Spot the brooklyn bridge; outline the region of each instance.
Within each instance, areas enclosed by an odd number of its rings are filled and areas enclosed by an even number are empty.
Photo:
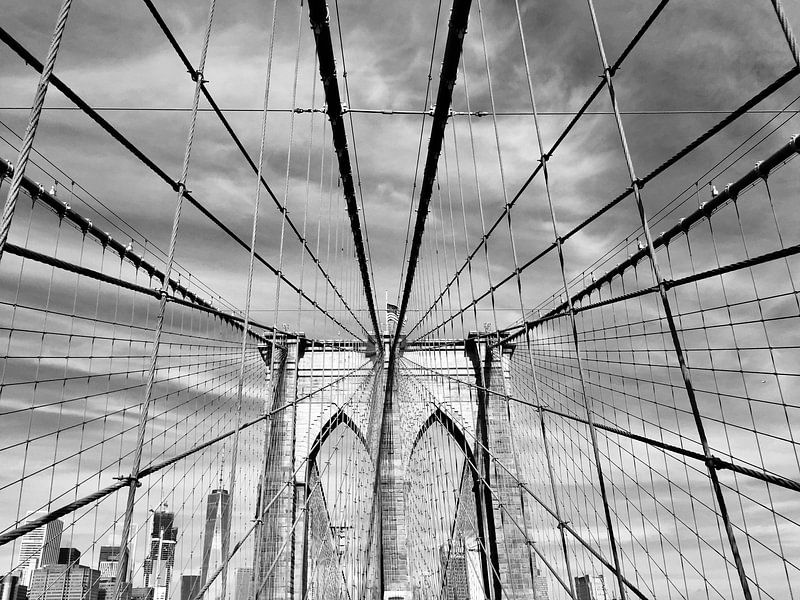
[[[289,1],[223,0],[6,0],[0,13],[0,592],[1,600],[591,600],[800,599],[800,178],[796,170],[800,129],[800,7],[780,0],[589,0]]]

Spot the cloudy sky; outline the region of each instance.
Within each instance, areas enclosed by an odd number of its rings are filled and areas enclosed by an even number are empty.
[[[673,1],[624,65],[616,81],[622,111],[726,111],[737,106],[790,69],[792,62],[768,2],[715,3]],[[55,72],[93,106],[129,109],[102,113],[161,167],[177,178],[190,114],[143,109],[185,109],[191,105],[192,83],[143,3],[76,2]],[[333,12],[334,44],[343,43],[350,106],[357,109],[423,110],[434,36],[432,98],[435,92],[449,8],[433,3],[342,2]],[[428,142],[421,115],[352,114],[351,156],[357,154],[378,304],[396,298],[419,145]],[[173,193],[85,116],[74,111],[46,111],[35,146],[68,175],[56,175],[63,189],[72,179],[108,205],[154,245],[165,249],[174,206]],[[290,115],[269,114],[265,176],[281,202],[286,194],[291,219],[302,230],[307,182],[309,190],[307,238],[314,249],[320,220],[320,257],[354,308],[362,309],[351,259],[337,264],[335,238],[349,238],[341,200],[334,194],[329,216],[330,146],[321,169],[323,117],[309,114],[296,114],[288,183],[286,178]],[[546,147],[598,82],[601,67],[586,4],[577,0],[558,4],[523,2],[521,8]],[[257,157],[272,4],[222,1],[218,4],[206,71],[210,91],[223,109],[251,109],[227,115],[253,158]],[[481,234],[471,140],[474,144],[483,209],[488,227],[500,213],[503,199],[491,118],[472,119],[472,138],[464,116],[454,118],[447,144],[448,173],[440,166],[443,224],[435,201],[427,229],[448,243],[450,272],[465,259],[463,221],[455,169],[460,166],[470,248]],[[551,160],[551,183],[561,228],[567,230],[628,186],[613,117],[601,113],[585,117]],[[201,113],[188,182],[196,197],[243,238],[249,238],[256,179],[213,114]],[[248,257],[194,209],[184,211],[177,261],[241,309],[243,303]],[[313,36],[295,4],[279,3],[270,108],[311,107],[315,84]],[[497,112],[530,111],[513,2],[483,6],[487,48]],[[718,114],[641,114],[624,116],[637,173],[643,175],[722,117]],[[774,115],[748,115],[650,186],[644,198],[653,213]],[[507,195],[511,199],[537,163],[533,123],[530,116],[497,116]],[[574,275],[636,228],[636,214],[630,202],[586,230],[565,248],[569,275]],[[538,180],[519,200],[513,214],[518,258],[523,263],[553,239],[546,204]],[[39,58],[46,53],[58,2],[6,3],[3,26]],[[1,120],[15,132],[22,133],[29,104],[37,76],[3,46]],[[598,1],[597,11],[609,59],[613,61],[656,4],[652,2]],[[208,7],[202,2],[169,2],[158,6],[192,61],[196,64]],[[464,57],[471,110],[490,111],[481,29],[475,2]],[[258,249],[272,264],[278,266],[281,220],[271,198],[262,203]],[[529,308],[556,291],[559,277],[552,261],[542,261],[523,278]],[[512,270],[507,228],[502,226],[490,242],[491,272],[494,282]],[[262,321],[273,322],[274,275],[256,268],[255,306]],[[301,254],[298,240],[287,230],[283,265],[288,278],[299,285]],[[499,326],[520,316],[512,284],[498,294]],[[793,82],[759,106],[782,109],[798,92]],[[279,322],[298,323],[295,298],[284,289]],[[296,100],[291,103],[298,30],[301,36]],[[454,92],[454,109],[467,108],[462,76]],[[485,262],[474,273],[476,294],[486,289]],[[765,148],[762,157],[792,132],[790,123]],[[432,270],[420,274],[420,286],[438,287]],[[55,90],[48,97],[48,107],[70,106]],[[590,110],[608,112],[607,94],[601,94]],[[313,269],[305,264],[304,285],[313,296]],[[298,326],[320,327],[305,310]],[[447,212],[447,191],[455,210],[452,227]],[[420,288],[413,309],[427,308]],[[455,162],[452,129],[458,138],[459,166]],[[1,154],[13,160],[16,152],[5,144]],[[122,228],[117,236],[143,239]],[[53,179],[32,169],[31,174],[47,182]],[[485,303],[480,320],[492,321]],[[321,92],[317,84],[315,106],[321,106]],[[332,248],[329,259],[326,248],[329,228]],[[3,137],[14,143],[14,135],[4,129]],[[342,56],[337,63],[342,86]],[[458,262],[451,250],[455,236]],[[316,296],[324,303],[321,283]],[[312,159],[307,178],[309,145]]]
[[[273,42],[264,177],[359,318],[367,320],[326,122],[320,113],[287,111],[323,107],[306,9],[295,3],[278,3],[275,40],[271,39],[272,2],[218,0],[205,75],[209,89],[254,159],[258,156],[268,50]],[[357,161],[377,304],[396,301],[420,150],[424,158],[430,121],[419,114],[384,114],[379,111],[427,111],[435,95],[449,9],[448,3],[345,0],[331,6],[340,88],[352,112],[347,118],[350,156]],[[642,177],[719,120],[794,66],[769,1],[673,0],[638,45],[614,80],[636,172]],[[413,325],[482,234],[481,209],[488,227],[498,217],[506,199],[512,199],[538,163],[534,125],[531,112],[513,1],[483,2],[484,32],[474,0],[453,109],[491,111],[485,60],[489,62],[504,176],[501,182],[493,118],[454,116],[450,122],[408,322]],[[55,73],[171,176],[178,178],[189,122],[193,85],[182,64],[142,2],[75,0]],[[27,173],[113,235],[161,266],[175,207],[175,193],[56,91],[51,89],[36,140],[36,153]],[[795,115],[800,82],[794,80],[646,187],[643,199],[657,234],[710,198],[709,180],[720,190],[800,131]],[[598,82],[602,68],[585,1],[540,2],[520,2],[545,148],[549,147]],[[551,188],[561,233],[572,228],[630,185],[607,94],[602,92],[550,161]],[[242,238],[249,239],[256,192],[255,176],[217,119],[202,102],[187,185],[197,199]],[[245,303],[247,254],[191,206],[184,206],[176,255],[182,280],[220,304],[241,310]],[[601,272],[623,259],[639,234],[637,214],[630,198],[565,244],[567,277]],[[334,298],[287,226],[281,254],[281,217],[272,200],[262,192],[257,250],[357,334],[361,329]],[[38,76],[5,46],[0,45],[0,156],[14,162]],[[257,264],[254,279],[253,315],[260,323],[284,325],[322,338],[349,334],[322,317],[282,286],[279,314],[275,315],[276,277]],[[518,199],[512,214],[518,261],[523,263],[551,244],[554,234],[540,177]],[[58,0],[4,1],[2,26],[38,58],[45,56],[59,4]],[[609,60],[613,62],[656,5],[656,1],[597,0],[597,13]],[[207,2],[161,1],[156,4],[192,62],[197,65],[208,9]],[[489,240],[489,269],[481,251],[471,269],[477,295],[514,270],[508,228],[503,222]],[[522,280],[524,308],[533,309],[560,291],[561,275],[552,253],[525,271]],[[508,284],[496,293],[496,324],[488,298],[479,304],[479,315],[464,326],[508,325],[521,316],[515,283]],[[30,246],[74,258],[81,241],[78,232],[65,233],[54,249],[51,220],[32,223]],[[776,184],[785,231],[798,231],[798,214],[788,200],[797,183],[787,174]],[[731,219],[717,229],[722,249],[740,233]],[[20,244],[28,234],[26,219],[15,220],[11,240]],[[790,22],[800,29],[800,7],[787,1]],[[778,272],[762,282],[770,290],[787,278]],[[793,476],[777,451],[773,470]],[[463,306],[470,295],[466,274],[459,282]],[[438,335],[462,335],[460,319]],[[757,241],[763,231],[755,219],[747,234]],[[445,318],[437,314],[416,332],[422,333]],[[783,421],[770,416],[762,426],[766,433]],[[673,210],[661,219],[653,216],[669,205]],[[747,365],[756,372],[764,359],[755,359]]]

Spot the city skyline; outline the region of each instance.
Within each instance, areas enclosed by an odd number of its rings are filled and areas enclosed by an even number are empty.
[[[121,549],[120,544],[96,542],[86,554],[77,548],[61,545],[64,523],[57,519],[28,533],[21,538],[16,560],[16,567],[4,575],[0,583],[0,590],[6,597],[2,600],[33,600],[33,593],[37,600],[80,600],[76,595],[77,586],[88,582],[89,592],[85,588],[84,600],[108,600],[115,587]],[[174,572],[175,549],[179,536],[179,529],[176,524],[177,516],[162,502],[151,513],[149,541],[149,551],[139,563],[140,569],[136,565],[136,535],[131,537],[128,582],[122,589],[123,600],[136,596],[141,600],[151,600],[172,598],[171,588],[178,582],[183,595],[183,578],[193,581],[194,593],[199,591],[204,575]],[[212,489],[207,498],[208,529],[200,563],[213,571],[222,559],[224,530],[230,527],[230,503],[225,489]],[[135,587],[130,577],[139,571],[144,581],[143,589]],[[46,513],[30,511],[22,523],[28,523]],[[91,565],[79,564],[88,560],[95,551],[97,556]],[[141,590],[151,590],[142,597]],[[108,540],[112,542],[116,536],[110,535]]]

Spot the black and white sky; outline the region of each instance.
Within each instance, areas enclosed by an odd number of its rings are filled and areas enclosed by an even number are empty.
[[[290,112],[324,105],[306,7],[296,2],[277,2],[274,40],[270,35],[273,2],[251,0],[218,0],[204,76],[209,90],[254,159],[258,157],[266,76],[270,81],[263,175],[360,319],[367,324],[326,119],[319,112]],[[336,0],[329,5],[340,86],[351,112],[347,117],[349,149],[357,168],[377,304],[396,302],[404,265],[406,235],[429,133],[430,119],[403,111],[427,111],[435,95],[450,4],[424,1]],[[769,0],[672,0],[615,75],[616,92],[636,173],[645,175],[795,66]],[[453,116],[450,121],[408,322],[413,325],[482,236],[482,219],[491,226],[528,178],[539,160],[514,1],[474,2],[452,109],[491,112],[493,95],[505,184],[501,180],[493,117]],[[184,154],[194,85],[142,1],[75,0],[54,72],[167,173],[177,179]],[[175,208],[175,192],[52,88],[36,137],[31,176],[111,234],[162,266]],[[642,199],[656,234],[711,198],[709,182],[721,190],[800,131],[797,116],[800,82],[792,80],[646,186]],[[545,148],[549,148],[598,83],[602,65],[585,0],[519,1]],[[796,338],[767,340],[769,354],[741,358],[738,347],[761,340],[759,331],[731,341],[712,369],[731,363],[754,378],[771,359],[774,376],[731,383],[737,394],[725,418],[748,424],[729,435],[728,424],[713,426],[712,444],[787,477],[798,477],[789,439],[797,417],[784,410],[797,393]],[[561,233],[573,228],[631,185],[607,92],[601,92],[549,161],[551,190]],[[194,196],[242,239],[250,238],[257,179],[228,134],[202,100],[187,183]],[[182,281],[219,305],[241,311],[244,306],[249,255],[188,204],[182,212],[176,254]],[[566,275],[576,285],[621,261],[640,238],[639,217],[630,197],[564,244]],[[257,251],[355,332],[361,332],[322,280],[269,197],[261,193]],[[5,45],[0,45],[0,157],[14,161],[39,76]],[[317,337],[350,336],[283,287],[276,315],[276,277],[257,263],[254,276],[253,318]],[[2,0],[0,25],[39,59],[45,56],[60,2],[56,0]],[[525,263],[552,243],[553,231],[541,175],[517,199],[512,214],[518,263]],[[597,17],[608,57],[614,62],[659,1],[596,0]],[[197,64],[209,7],[203,0],[158,0],[156,4],[192,62]],[[23,209],[12,225],[11,240],[64,258],[77,256],[83,239],[75,230],[54,239],[55,218],[29,225]],[[502,222],[489,239],[488,261],[478,254],[470,271],[477,295],[493,283],[513,272],[513,259],[507,227]],[[562,291],[559,263],[552,252],[525,270],[520,282],[525,309],[534,309]],[[507,326],[521,317],[516,284],[510,281],[495,293],[496,324],[488,297],[478,304],[478,315],[462,327]],[[8,436],[28,427],[60,432],[62,413],[44,411],[33,427],[34,401],[12,390],[2,397],[4,409],[25,414],[6,421]],[[790,198],[796,198],[797,180],[789,168],[774,182],[784,246],[797,242],[800,217]],[[760,196],[741,217],[752,252],[773,249],[778,242]],[[759,272],[758,283],[733,279],[728,291],[751,299],[787,287],[788,262]],[[54,306],[71,302],[72,280],[47,283],[48,272],[31,270],[27,284]],[[724,262],[741,259],[739,220],[719,218],[715,234]],[[45,335],[15,344],[22,378],[34,373]],[[754,528],[779,529],[770,509],[753,518]],[[447,305],[416,331],[421,334],[449,315],[453,294]],[[786,1],[789,23],[800,29],[800,4]],[[39,402],[47,403],[64,391],[37,388]],[[92,265],[116,276],[122,268],[93,258]],[[463,336],[460,319],[436,335]],[[99,365],[73,359],[68,368],[80,373]],[[709,394],[702,409],[716,416],[718,395]],[[115,304],[100,306],[100,317],[113,324]],[[788,513],[792,501],[780,496],[771,508]],[[675,274],[685,273],[689,261],[676,253]],[[776,450],[762,458],[755,437]],[[701,383],[708,347],[695,366]],[[755,420],[749,398],[765,401]],[[466,270],[461,280],[462,305],[468,301]],[[33,502],[27,497],[10,512],[23,513]],[[87,418],[77,408],[63,423]],[[766,571],[767,580],[780,570],[776,561]],[[608,406],[625,401],[625,387]],[[713,266],[709,252],[697,264]],[[269,48],[274,46],[274,59],[268,74]],[[631,456],[619,468],[629,472]],[[44,494],[45,481],[31,495]]]
[[[670,2],[615,77],[622,111],[731,111],[789,69],[793,63],[769,2]],[[168,173],[178,178],[190,113],[147,110],[189,108],[194,85],[143,3],[78,1],[73,8],[55,72],[92,106],[127,109],[102,114]],[[331,6],[334,33],[340,82],[346,66],[347,95],[352,109],[424,110],[429,66],[433,65],[430,98],[435,96],[449,7],[432,2],[340,2]],[[378,304],[397,297],[418,150],[428,142],[421,116],[353,113],[350,151],[357,159]],[[67,174],[57,176],[64,194],[71,178],[104,202],[155,245],[166,249],[175,195],[87,117],[76,111],[46,110],[35,147]],[[596,85],[602,68],[585,2],[520,3],[545,147],[550,145]],[[218,2],[205,74],[211,93],[223,109],[249,109],[227,115],[252,157],[257,158],[272,4],[243,0]],[[582,119],[551,160],[551,185],[561,228],[569,229],[630,185],[612,115],[591,113]],[[271,113],[267,122],[265,176],[281,202],[285,195],[292,220],[301,228],[309,182],[308,240],[315,247],[317,220],[322,221],[320,254],[324,262],[327,227],[348,235],[343,206],[335,201],[328,217],[329,141],[322,194],[319,189],[323,118],[316,113],[311,143],[311,114],[296,114],[288,181],[289,114]],[[255,177],[212,112],[200,113],[188,182],[196,197],[242,237],[248,240],[255,194]],[[278,3],[269,108],[309,107],[322,105],[308,20],[293,3]],[[180,265],[242,309],[248,257],[191,207],[183,214],[177,254]],[[466,117],[454,117],[470,243],[473,248],[481,234],[471,143],[473,139],[483,209],[488,227],[500,213],[504,202],[491,117],[473,118],[471,138]],[[513,2],[495,2],[481,7],[497,112],[531,112]],[[623,117],[637,173],[643,175],[723,117],[719,114],[628,114]],[[650,185],[645,200],[651,214],[703,175],[707,169],[774,115],[755,114],[744,117]],[[511,199],[537,164],[536,144],[531,116],[497,116],[507,195]],[[617,242],[636,231],[637,215],[631,202],[565,246],[569,276],[579,273]],[[552,231],[539,177],[518,201],[513,212],[518,258],[522,263],[552,241]],[[7,47],[2,47],[0,120],[21,135],[37,78]],[[38,57],[45,54],[59,2],[6,2],[2,25]],[[614,60],[658,3],[603,0],[595,6],[610,62]],[[473,5],[464,56],[471,111],[491,111],[477,2]],[[208,8],[206,3],[174,1],[158,6],[192,61],[197,64]],[[435,200],[427,231],[443,231],[449,245],[457,237],[459,266],[465,258],[462,218],[456,191],[455,149],[449,136],[447,173],[440,164],[439,182],[443,197],[449,189],[455,212],[453,235],[447,217],[441,226]],[[281,218],[268,197],[262,206],[257,248],[271,263],[278,265]],[[554,263],[530,270],[524,282],[526,306],[532,307],[558,289],[560,277]],[[256,268],[254,308],[263,322],[273,321],[274,276]],[[509,273],[510,257],[506,228],[500,228],[490,244],[494,280]],[[297,321],[296,298],[284,291],[278,320],[300,330],[315,327],[308,310]],[[300,283],[300,245],[290,232],[286,236],[283,268],[291,280]],[[513,284],[498,292],[499,326],[520,317]],[[783,108],[798,94],[797,85],[791,82],[757,108]],[[362,310],[351,265],[339,285],[352,303]],[[463,75],[454,92],[454,110],[466,110]],[[300,35],[297,99],[291,100],[298,31]],[[69,107],[69,102],[56,91],[49,92],[47,107]],[[589,111],[608,113],[608,95],[602,92]],[[777,133],[772,149],[792,133],[791,122]],[[311,295],[313,269],[306,264],[304,282]],[[16,152],[4,143],[1,155],[14,161]],[[418,289],[415,309],[427,308]],[[796,7],[789,2],[789,19],[797,21]],[[310,177],[306,175],[309,146],[312,153]],[[53,178],[30,171],[47,185]],[[476,281],[476,293],[485,289],[485,281]],[[7,129],[2,137],[16,141]]]

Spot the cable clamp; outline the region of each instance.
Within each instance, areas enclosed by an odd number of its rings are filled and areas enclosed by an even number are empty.
[[[563,520],[557,524],[557,528],[560,530],[562,530],[566,528],[569,524],[569,521]]]
[[[794,134],[796,135],[791,136],[790,139],[789,143],[794,152],[800,152],[800,148],[798,148],[797,139],[798,141],[798,135]]]
[[[763,161],[757,161],[754,166],[754,171],[758,177],[766,181],[766,180],[770,172],[762,170],[761,166],[763,163]]]
[[[187,69],[187,73],[188,72],[192,81],[196,82],[200,81],[201,84],[206,83],[208,81],[203,79],[203,74],[202,70],[195,70]]]
[[[135,483],[135,487],[138,488],[142,486],[141,481],[137,477],[131,476],[117,476],[112,479],[125,482],[129,486]]]
[[[728,183],[725,188],[725,193],[728,195],[729,199],[735,202],[738,200],[738,192],[734,194],[732,187],[733,184],[729,183]]]

